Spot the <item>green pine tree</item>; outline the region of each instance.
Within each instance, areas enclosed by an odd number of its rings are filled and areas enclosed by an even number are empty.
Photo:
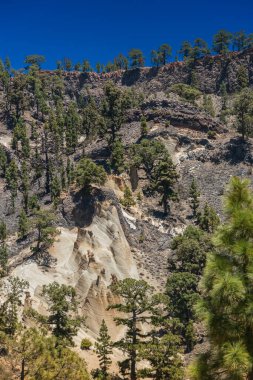
[[[89,159],[83,158],[78,163],[75,174],[77,182],[78,185],[82,187],[85,191],[90,192],[91,190],[91,186],[96,184],[97,185],[103,185],[106,180],[106,173],[103,167],[99,165],[96,164],[96,163]]]
[[[220,223],[220,220],[214,208],[206,203],[204,207],[204,209],[202,213],[199,213],[198,218],[198,223],[200,227],[200,228],[209,233],[213,233],[216,229]]]
[[[23,196],[23,199],[24,209],[27,215],[28,212],[29,198],[30,183],[29,178],[27,165],[25,161],[23,161],[21,167],[21,188]]]
[[[213,98],[209,95],[204,94],[203,101],[203,107],[204,109],[210,116],[215,117],[215,110],[214,105],[212,99]]]
[[[0,220],[0,242],[4,242],[6,240],[7,236],[7,228],[6,223],[2,220]]]
[[[1,283],[1,290],[2,302],[0,302],[0,332],[13,336],[17,330],[19,323],[19,308],[21,304],[21,301],[24,295],[24,291],[28,288],[29,284],[27,281],[12,276],[8,279],[6,283]]]
[[[213,49],[215,53],[220,54],[224,54],[228,53],[232,37],[232,34],[229,32],[225,30],[220,30],[214,35],[213,40]]]
[[[197,218],[199,214],[199,212],[198,211],[200,202],[199,201],[200,193],[197,186],[195,179],[193,179],[191,183],[189,194],[190,200],[190,206],[192,210],[192,214],[194,218]]]
[[[108,376],[108,370],[112,361],[110,357],[112,353],[112,342],[110,337],[108,333],[108,329],[104,320],[103,318],[100,328],[99,332],[99,336],[95,345],[96,349],[96,353],[99,359],[99,363],[101,371],[102,376],[101,377],[102,380],[106,380]]]
[[[237,77],[238,89],[241,90],[244,88],[248,87],[249,83],[249,75],[248,70],[245,66],[241,65],[240,65],[237,72]]]
[[[27,235],[29,231],[29,220],[25,211],[23,210],[22,209],[19,215],[19,219],[18,234],[20,239],[24,239]]]
[[[1,145],[0,148],[0,173],[4,178],[7,166],[7,155],[4,149],[4,147],[3,149]]]
[[[241,91],[241,92],[237,97],[234,103],[234,112],[236,116],[237,120],[236,124],[237,130],[241,135],[243,140],[244,140],[252,135],[253,131],[253,91],[250,89],[246,88]]]
[[[55,219],[55,215],[49,210],[38,210],[35,214],[34,227],[37,233],[37,241],[36,245],[32,247],[32,251],[36,254],[42,253],[53,243],[55,235],[56,235],[57,231],[55,226],[54,225]]]
[[[77,333],[78,329],[84,322],[83,318],[81,318],[77,315],[78,309],[78,304],[76,292],[73,287],[62,284],[61,285],[54,281],[53,283],[43,286],[42,296],[47,300],[48,307],[48,311],[49,315],[46,321],[46,324],[52,326],[52,331],[54,335],[63,345],[69,346],[74,346],[73,338]]]
[[[120,200],[121,204],[125,207],[128,208],[135,205],[135,203],[136,203],[134,199],[131,191],[129,187],[127,186],[125,186],[124,191],[124,195],[123,199]]]
[[[203,278],[200,286],[202,298],[199,302],[197,308],[199,315],[204,321],[206,325],[210,344],[210,348],[206,353],[199,355],[190,369],[191,379],[196,380],[204,379],[209,380],[223,379],[253,380],[253,346],[252,313],[253,303],[251,274],[253,270],[253,196],[249,189],[249,182],[235,177],[231,181],[225,199],[225,211],[226,219],[224,224],[218,229],[213,238],[216,248],[208,257]]]
[[[177,200],[177,193],[175,189],[175,185],[179,177],[176,171],[176,168],[172,161],[170,157],[166,156],[168,157],[158,163],[154,170],[154,174],[152,180],[152,189],[161,194],[161,203],[163,206],[165,216],[168,214],[170,210],[169,201],[173,201]]]
[[[14,209],[15,205],[15,198],[17,197],[18,183],[18,168],[16,163],[14,159],[13,159],[8,166],[6,170],[6,174],[5,176],[8,190],[9,189],[11,193],[11,196],[12,206]]]
[[[129,105],[126,101],[126,93],[120,89],[112,82],[107,82],[104,88],[104,97],[102,103],[102,112],[103,120],[100,121],[100,135],[106,138],[108,142],[109,148],[111,148],[112,144],[117,140],[119,132],[125,119],[125,113],[127,108],[129,108]]]
[[[61,186],[60,181],[56,173],[52,173],[51,177],[50,188],[51,201],[52,201],[55,207],[57,207],[59,200],[61,192]]]
[[[115,318],[116,325],[121,325],[126,327],[126,335],[120,340],[114,344],[127,354],[127,360],[121,363],[121,368],[129,368],[130,372],[130,380],[137,380],[137,363],[139,359],[140,347],[145,340],[140,330],[140,323],[150,323],[151,315],[157,313],[156,307],[160,302],[160,298],[153,295],[153,288],[143,280],[137,280],[129,278],[120,281],[112,285],[111,289],[114,294],[121,297],[121,301],[116,304],[109,305],[109,309],[115,309],[123,315]]]
[[[148,128],[146,119],[143,115],[141,118],[141,137],[144,138],[147,136],[148,132]]]
[[[8,252],[7,247],[5,243],[1,243],[0,246],[0,278],[8,274]]]
[[[125,162],[124,155],[125,157],[125,152],[124,147],[121,141],[122,140],[116,140],[112,145],[111,150],[110,165],[113,170],[118,174],[121,174],[124,170]]]
[[[166,286],[166,294],[169,298],[168,309],[168,313],[170,317],[178,319],[182,325],[181,330],[182,341],[185,347],[185,351],[189,352],[193,349],[196,339],[193,327],[193,323],[195,319],[194,305],[199,297],[198,284],[204,269],[207,254],[213,250],[210,237],[207,233],[195,226],[190,225],[185,230],[182,235],[177,236],[172,240],[171,247],[172,253],[168,260],[168,266],[169,274]]]
[[[158,326],[151,331],[149,339],[141,350],[141,357],[149,362],[144,369],[140,370],[139,374],[141,378],[151,378],[157,380],[179,380],[183,379],[183,365],[182,358],[181,337],[176,332],[180,327],[176,320],[169,318],[171,319],[165,321],[165,323],[160,321]]]

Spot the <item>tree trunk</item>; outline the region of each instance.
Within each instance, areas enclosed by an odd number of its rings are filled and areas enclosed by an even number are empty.
[[[135,380],[137,379],[136,372],[136,344],[137,340],[136,323],[136,314],[134,310],[133,312],[133,317],[132,315],[133,321],[133,326],[132,335],[133,333],[132,339],[132,343],[133,347],[131,351],[130,358],[130,378],[131,380]]]
[[[130,379],[132,380],[136,380],[137,376],[136,378],[136,351],[137,350],[133,349],[131,355],[131,360],[130,375]]]
[[[45,132],[45,155],[46,171],[46,178],[45,189],[47,195],[50,191],[50,172],[49,163],[48,150],[47,139],[47,135]]]
[[[247,380],[253,380],[253,368],[248,375],[247,378]]]
[[[25,361],[23,358],[21,364],[21,369],[20,380],[25,380]]]
[[[168,215],[169,211],[168,199],[166,195],[164,193],[162,201],[163,202],[164,214],[166,216]]]

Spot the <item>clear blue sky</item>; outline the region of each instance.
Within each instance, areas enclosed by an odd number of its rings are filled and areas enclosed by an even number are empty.
[[[217,30],[224,28],[233,32],[243,29],[248,33],[253,32],[253,0],[138,0],[92,0],[88,1],[84,0],[0,0],[0,56],[4,57],[8,55],[12,62],[13,67],[18,68],[23,66],[24,57],[29,54],[41,54],[46,56],[47,62],[44,67],[55,68],[55,61],[65,56],[71,58],[75,62],[88,58],[93,65],[98,61],[105,63],[121,52],[125,54],[132,48],[141,48],[148,59],[151,51],[163,43],[168,43],[173,46],[174,54],[184,39],[192,40],[197,37],[205,38],[211,44],[211,37]]]

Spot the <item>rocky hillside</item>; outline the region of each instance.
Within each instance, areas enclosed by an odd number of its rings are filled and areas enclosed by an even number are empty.
[[[144,279],[159,291],[163,291],[168,277],[168,259],[171,254],[171,239],[183,232],[187,225],[194,223],[189,202],[189,191],[192,180],[197,182],[200,194],[200,211],[208,202],[222,219],[222,197],[226,186],[232,176],[237,176],[252,179],[253,149],[253,138],[243,141],[235,128],[236,118],[233,112],[233,102],[242,87],[241,71],[247,78],[247,86],[253,86],[253,49],[237,53],[231,53],[226,56],[209,56],[195,62],[177,62],[158,68],[142,68],[105,74],[87,73],[64,73],[43,71],[10,77],[7,85],[1,76],[0,95],[0,147],[7,161],[5,169],[0,158],[0,220],[6,224],[7,230],[6,244],[9,256],[9,277],[14,275],[29,281],[29,291],[24,302],[43,314],[46,309],[45,300],[41,294],[42,287],[54,281],[74,287],[81,301],[80,310],[86,318],[87,328],[80,330],[76,339],[78,346],[83,337],[87,336],[95,342],[102,319],[106,320],[111,336],[115,339],[121,336],[123,330],[114,326],[115,311],[106,310],[114,297],[108,287],[116,281],[126,278]],[[145,140],[161,142],[172,159],[178,174],[177,189],[177,201],[171,203],[170,214],[164,215],[159,193],[148,190],[149,180],[142,166],[133,163],[133,146],[140,144],[143,139],[141,123],[144,118],[147,126]],[[94,120],[94,132],[87,136],[84,112],[90,98],[94,99],[94,108],[99,114],[103,105],[104,87],[110,80],[120,91],[126,91],[130,100],[120,127],[117,133],[123,146],[123,170],[115,170],[111,164],[111,153],[107,138],[95,129],[100,122]],[[52,245],[47,248],[47,259],[38,262],[31,249],[39,238],[34,226],[21,238],[19,234],[20,213],[24,206],[24,161],[27,167],[26,171],[28,196],[43,210],[53,209],[55,217],[54,224],[58,232]],[[83,155],[104,167],[107,173],[107,179],[103,186],[94,185],[90,194],[84,194],[75,181],[64,187],[62,177],[62,168],[65,183],[68,175],[67,165],[77,166]],[[67,142],[56,144],[63,128],[67,140],[68,128],[79,128],[75,147],[67,152]],[[6,178],[6,172],[13,159],[17,166],[17,189],[14,197],[11,179]],[[131,189],[132,203],[126,205],[122,201],[126,187]],[[61,181],[56,202],[52,191],[55,178]],[[188,85],[183,90],[194,91],[193,98],[174,85],[178,84]],[[35,213],[30,205],[27,214],[32,226]],[[92,368],[95,354],[90,354],[88,360]],[[69,112],[71,104],[75,105],[75,115]],[[24,149],[29,140],[29,155]],[[22,126],[16,127],[22,118]]]

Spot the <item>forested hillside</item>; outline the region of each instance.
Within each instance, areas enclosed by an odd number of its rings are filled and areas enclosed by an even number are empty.
[[[199,37],[191,44],[185,40],[172,62],[172,48],[166,43],[151,52],[152,67],[145,67],[143,53],[138,49],[130,50],[128,58],[121,54],[105,65],[98,63],[94,72],[87,60],[74,64],[68,57],[58,62],[55,70],[44,70],[45,58],[39,55],[27,56],[22,70],[13,69],[9,58],[0,63],[0,379],[43,380],[84,379],[163,379],[176,380],[253,379],[252,314],[253,195],[252,190],[253,134],[253,37],[242,32],[232,34],[223,30],[215,35],[212,49]]]

